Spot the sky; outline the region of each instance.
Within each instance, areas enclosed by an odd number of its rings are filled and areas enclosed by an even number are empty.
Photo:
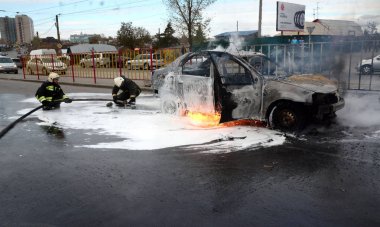
[[[43,126],[53,126],[62,129],[66,135],[71,130],[85,130],[82,142],[73,145],[79,147],[85,147],[97,149],[155,150],[179,146],[185,146],[189,149],[199,150],[203,153],[224,153],[237,152],[248,149],[255,150],[263,147],[278,146],[287,142],[287,137],[296,137],[290,133],[286,135],[278,131],[262,127],[240,125],[231,127],[217,126],[210,126],[192,121],[189,117],[165,114],[160,112],[160,99],[149,94],[142,93],[137,99],[137,108],[133,110],[114,107],[106,107],[106,102],[101,101],[62,103],[60,109],[49,111],[35,111],[29,118],[37,117],[41,122],[36,123]],[[352,93],[345,96],[346,106],[337,112],[337,121],[345,131],[346,136],[343,140],[349,140],[357,127],[367,128],[367,133],[363,136],[367,139],[376,140],[380,138],[379,128],[380,124],[380,105],[374,105],[380,103],[380,95],[375,93],[369,94]],[[99,98],[103,99],[111,97],[109,93],[68,93],[69,98]],[[91,139],[86,139],[86,135],[103,135],[105,139],[115,135],[116,140],[108,140],[97,143],[90,143]],[[41,104],[33,97],[21,101],[37,106]],[[16,115],[9,118],[15,120],[32,109],[19,110]],[[318,130],[323,130],[323,126]]]
[[[167,9],[162,0],[64,0],[0,0],[0,17],[8,16],[13,18],[17,13],[28,15],[34,22],[35,31],[43,38],[48,36],[57,37],[57,31],[55,25],[55,18],[58,14],[61,39],[69,39],[70,35],[77,34],[102,34],[107,37],[115,37],[123,22],[132,22],[133,26],[146,28],[152,36],[159,32],[163,32],[170,18]],[[311,21],[317,18],[324,19],[349,20],[365,25],[369,21],[374,21],[380,25],[380,0],[374,0],[293,0],[284,2],[306,5],[305,20]],[[224,32],[233,31],[258,30],[258,16],[259,0],[218,0],[204,11],[204,17],[211,18],[209,38]],[[271,36],[277,34],[276,29],[276,0],[263,0],[262,34]]]

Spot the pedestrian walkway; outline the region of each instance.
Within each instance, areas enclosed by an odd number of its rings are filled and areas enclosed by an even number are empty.
[[[76,78],[75,77],[74,82],[72,77],[62,76],[60,78],[60,84],[78,86],[102,87],[105,88],[112,88],[114,84],[113,85],[113,80],[112,78],[106,79],[98,79],[97,77],[96,81],[92,78]],[[22,74],[12,74],[0,73],[0,79],[10,80],[23,81],[32,82],[36,82],[40,83],[46,80],[47,80],[47,76],[28,75],[24,80],[24,78]],[[138,84],[141,89],[147,91],[153,91],[153,90],[150,85],[150,81],[138,80],[134,80],[135,83]]]

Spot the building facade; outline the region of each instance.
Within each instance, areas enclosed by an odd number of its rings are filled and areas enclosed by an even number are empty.
[[[81,34],[83,33],[79,34],[70,35],[70,42],[75,43],[89,43],[91,37],[97,36],[99,35],[93,34]]]
[[[34,29],[33,20],[29,17],[26,15],[16,15],[15,20],[16,25],[16,29],[17,43],[20,44],[27,44],[31,43],[34,37]]]
[[[362,36],[363,32],[361,26],[354,21],[340,20],[318,19],[311,22],[305,22],[304,31],[298,32],[283,32],[283,35],[309,35],[310,30],[310,35],[314,36],[318,35],[341,36]]]
[[[6,44],[9,45],[15,44],[17,40],[16,33],[16,27],[15,18],[5,17],[0,17],[0,33],[1,37]]]

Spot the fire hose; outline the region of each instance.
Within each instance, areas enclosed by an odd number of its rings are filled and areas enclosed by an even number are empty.
[[[36,111],[42,108],[44,106],[42,105],[39,106],[33,109],[16,120],[3,129],[0,133],[0,139],[9,131],[18,123],[31,114]],[[72,101],[114,101],[111,99],[104,99],[94,98],[90,98],[88,99],[72,99]],[[64,102],[62,101],[56,101],[59,102]]]

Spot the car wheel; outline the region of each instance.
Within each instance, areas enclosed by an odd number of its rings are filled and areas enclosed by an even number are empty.
[[[18,70],[13,72],[15,73],[13,74],[18,74]]]
[[[301,130],[305,127],[306,123],[305,112],[302,106],[287,102],[285,102],[278,104],[273,110],[272,114],[271,124],[273,128],[278,129],[282,131],[296,131]]]
[[[82,68],[85,68],[85,64],[83,63],[80,64]]]
[[[165,114],[183,114],[178,111],[181,109],[179,104],[178,99],[176,96],[169,94],[165,95],[164,94],[161,98],[161,112]]]
[[[144,71],[145,70],[148,70],[149,68],[149,66],[146,62],[143,66]]]
[[[133,69],[132,68],[131,64],[127,64],[127,69],[129,70]]]
[[[28,67],[27,70],[27,71],[29,75],[33,75],[33,73],[32,69]]]
[[[372,72],[372,67],[369,65],[363,65],[361,68],[361,73],[365,75],[371,74]]]

